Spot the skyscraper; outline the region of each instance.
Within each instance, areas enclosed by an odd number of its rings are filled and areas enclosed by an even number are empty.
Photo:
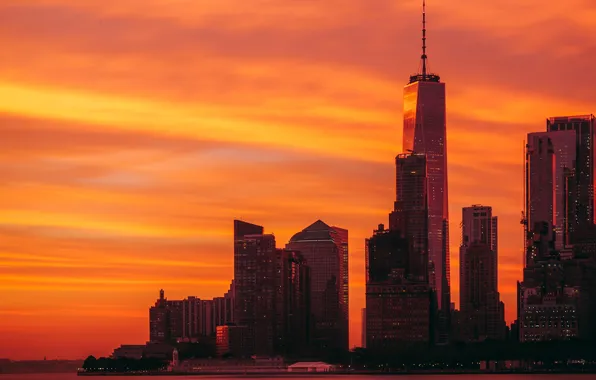
[[[349,327],[348,322],[348,231],[337,227],[331,227],[320,220],[314,223],[292,237],[286,246],[288,250],[298,251],[303,255],[310,269],[311,289],[311,311],[313,318],[314,330],[312,334],[313,339],[312,343],[315,349],[324,350],[333,349],[348,350]]]
[[[310,285],[308,269],[302,255],[298,252],[276,248],[275,236],[263,233],[263,227],[235,220],[234,244],[235,324],[246,327],[251,346],[246,349],[253,354],[272,355],[288,354],[305,348],[309,334],[310,297],[309,290]]]
[[[411,263],[420,260],[417,252],[411,250],[408,238],[403,236],[399,230],[388,230],[381,224],[370,239],[366,239],[366,253],[368,263],[366,289],[366,348],[372,351],[379,352],[386,350],[400,349],[412,344],[430,342],[432,338],[432,319],[434,303],[434,293],[425,278],[411,271],[417,271],[420,267]]]
[[[448,225],[447,149],[446,134],[446,111],[445,84],[441,82],[439,76],[429,72],[426,51],[426,8],[423,2],[423,23],[421,69],[419,73],[411,76],[409,82],[404,89],[404,107],[403,150],[407,152],[422,153],[426,155],[428,192],[428,242],[429,260],[434,271],[431,280],[437,291],[439,309],[448,312],[450,307],[450,272]]]
[[[460,249],[460,305],[462,322],[461,327],[461,337],[468,341],[482,341],[486,339],[504,339],[505,335],[504,306],[500,299],[498,288],[498,244],[497,217],[492,215],[492,208],[488,206],[474,205],[462,209],[462,239]]]
[[[571,238],[570,239],[573,243],[573,233],[579,229],[586,229],[596,222],[596,216],[594,198],[594,185],[596,180],[595,169],[595,153],[594,140],[596,129],[596,117],[593,115],[584,115],[580,116],[552,117],[547,120],[547,131],[551,132],[562,131],[574,131],[576,136],[575,176],[574,177],[575,184],[574,188],[576,192],[573,200],[572,213],[574,220],[569,225]]]
[[[408,275],[417,277],[417,280],[429,280],[428,272],[433,273],[435,268],[429,268],[428,243],[428,214],[427,181],[427,164],[425,154],[401,154],[396,157],[396,200],[394,204],[394,211],[389,214],[389,229],[400,232],[402,236],[407,239],[408,247],[411,257],[408,270]],[[434,275],[430,279],[433,286]]]
[[[553,227],[555,225],[556,207],[556,161],[554,147],[550,138],[546,136],[534,135],[528,135],[528,142],[526,148],[526,211],[527,215],[526,234],[527,241],[525,266],[529,265],[536,259],[539,254],[534,243],[537,234],[548,234],[551,246],[554,242]]]
[[[568,130],[564,131],[544,132],[529,133],[527,140],[527,153],[533,152],[527,158],[537,157],[535,154],[540,145],[540,141],[550,140],[554,154],[555,164],[554,178],[553,182],[555,190],[555,198],[553,207],[554,217],[555,248],[560,250],[569,242],[567,238],[568,232],[568,223],[566,211],[568,197],[566,194],[565,173],[575,167],[576,151],[576,135],[574,131]],[[528,182],[525,186],[529,186],[533,190],[538,186]]]

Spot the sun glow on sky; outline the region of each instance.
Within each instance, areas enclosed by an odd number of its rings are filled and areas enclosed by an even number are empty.
[[[385,224],[394,199],[394,156],[401,151],[402,92],[409,75],[416,71],[420,54],[420,3],[413,0],[323,0],[217,0],[3,0],[0,4],[0,276],[0,358],[73,358],[109,354],[118,344],[144,343],[148,338],[148,309],[163,286],[169,298],[222,296],[233,275],[232,219],[239,218],[265,226],[281,247],[295,233],[318,219],[350,230],[351,344],[360,344],[360,310],[364,305],[364,240],[380,222]],[[592,65],[596,57],[596,4],[590,0],[547,1],[537,0],[486,2],[459,0],[457,4],[435,1],[428,4],[428,41],[431,70],[440,74],[447,87],[452,300],[458,302],[458,246],[462,206],[488,204],[499,218],[499,284],[509,323],[515,318],[515,281],[521,277],[522,151],[526,132],[543,130],[547,116],[596,113],[596,75]]]

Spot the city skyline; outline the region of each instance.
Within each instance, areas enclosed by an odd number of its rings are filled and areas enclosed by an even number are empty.
[[[360,313],[364,303],[364,240],[390,208],[393,200],[393,158],[401,149],[403,79],[417,70],[415,58],[419,53],[419,2],[380,1],[377,9],[365,9],[360,0],[288,6],[284,1],[266,1],[271,7],[250,19],[215,4],[203,9],[157,3],[139,9],[137,1],[123,1],[117,6],[91,1],[84,7],[57,0],[42,3],[9,1],[0,5],[1,40],[9,53],[0,63],[1,177],[5,184],[0,202],[0,278],[7,301],[0,308],[0,341],[24,341],[23,345],[0,350],[0,358],[82,357],[90,353],[106,353],[119,343],[147,340],[146,309],[161,287],[175,300],[191,295],[203,298],[219,297],[228,289],[233,270],[230,220],[239,218],[267,226],[281,243],[317,218],[350,230],[350,344],[360,343]],[[464,2],[458,7],[432,3],[429,53],[432,66],[449,85],[447,95],[450,214],[451,300],[458,302],[458,265],[460,208],[478,203],[490,205],[499,217],[499,287],[509,323],[515,318],[516,281],[520,279],[523,260],[523,230],[518,221],[523,205],[523,145],[527,133],[543,131],[546,117],[595,113],[595,81],[589,65],[596,29],[589,16],[596,6],[577,0],[565,6],[529,0],[523,5],[536,12],[519,12],[518,4],[497,6]],[[589,74],[569,92],[568,78],[577,72]],[[68,38],[60,27],[67,19],[75,33]],[[564,21],[546,31],[540,26],[552,20]],[[334,11],[333,21],[316,16]],[[532,27],[541,28],[542,34],[527,34]],[[353,38],[345,38],[345,29],[353,31]],[[89,343],[79,338],[90,331]],[[586,14],[571,11],[582,5]],[[567,33],[556,28],[573,25]],[[241,6],[239,12],[258,12]]]

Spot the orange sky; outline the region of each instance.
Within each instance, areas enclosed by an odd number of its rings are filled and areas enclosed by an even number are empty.
[[[360,343],[360,308],[364,306],[364,240],[380,222],[386,222],[394,197],[394,157],[401,149],[402,87],[419,66],[419,0],[117,0],[1,0],[0,5],[0,323],[0,358],[73,358],[108,354],[120,343],[143,343],[148,337],[148,309],[162,286],[170,298],[219,296],[227,290],[233,272],[232,219],[238,218],[264,225],[282,247],[291,235],[318,219],[350,230],[351,342]],[[544,130],[546,116],[596,113],[596,2],[589,0],[432,1],[428,5],[430,66],[447,83],[449,180],[453,301],[458,301],[458,250],[461,207],[477,203],[492,205],[500,220],[500,289],[509,323],[515,316],[515,282],[521,275],[522,142],[527,132]]]

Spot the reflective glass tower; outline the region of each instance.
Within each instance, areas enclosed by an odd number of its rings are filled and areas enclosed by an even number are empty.
[[[439,309],[445,311],[450,310],[450,271],[448,227],[447,147],[446,142],[446,113],[445,84],[441,82],[438,75],[430,73],[427,69],[426,40],[426,14],[425,3],[423,3],[423,41],[420,73],[411,76],[409,82],[404,89],[404,108],[403,151],[426,155],[427,166],[428,218],[428,252],[430,267],[435,269],[429,274],[429,280],[436,290]]]

